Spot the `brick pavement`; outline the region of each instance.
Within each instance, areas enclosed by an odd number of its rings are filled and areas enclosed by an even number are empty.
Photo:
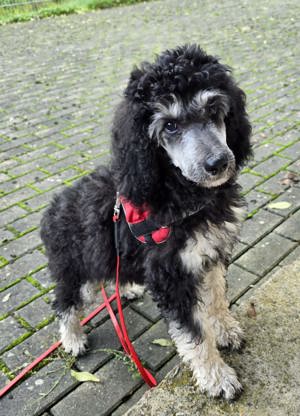
[[[0,66],[2,75],[0,81],[0,237],[0,388],[23,367],[54,341],[58,333],[51,306],[53,285],[46,269],[46,259],[38,234],[39,223],[43,210],[54,193],[107,160],[112,109],[119,100],[132,66],[162,50],[186,42],[198,42],[210,53],[220,55],[223,61],[233,67],[235,75],[248,96],[249,111],[254,128],[255,156],[240,178],[249,207],[240,242],[235,251],[228,275],[230,300],[235,302],[252,287],[266,279],[272,270],[290,262],[299,255],[299,184],[287,179],[288,172],[299,174],[299,136],[297,132],[299,108],[298,68],[296,60],[299,41],[296,17],[299,12],[299,2],[289,0],[283,5],[279,0],[247,1],[227,0],[218,4],[207,0],[165,0],[80,15],[62,17],[0,27]],[[1,412],[6,415],[39,415],[46,411],[48,415],[75,414],[120,416],[139,398],[146,388],[140,379],[133,378],[125,365],[110,352],[98,351],[105,348],[119,348],[106,314],[102,313],[90,326],[91,353],[74,362],[60,352],[43,367],[1,400]],[[152,345],[152,339],[167,337],[166,327],[148,296],[127,305],[126,311],[135,344],[141,357],[160,378],[178,361],[173,349]],[[100,384],[84,383],[80,385],[70,374],[69,366],[94,372],[102,379]],[[267,206],[274,201],[289,202],[290,206],[282,211]],[[82,400],[82,394],[91,400]]]

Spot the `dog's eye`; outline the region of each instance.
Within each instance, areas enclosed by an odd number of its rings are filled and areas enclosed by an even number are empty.
[[[165,123],[164,129],[165,129],[167,133],[173,134],[177,132],[178,130],[178,126],[176,122],[174,121],[169,121]]]

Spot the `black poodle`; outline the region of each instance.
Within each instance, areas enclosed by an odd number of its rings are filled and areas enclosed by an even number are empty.
[[[86,337],[79,324],[78,312],[85,302],[92,299],[94,288],[104,281],[115,281],[116,256],[112,215],[118,191],[123,208],[119,225],[121,251],[121,279],[123,296],[142,295],[144,286],[149,290],[169,325],[169,332],[183,360],[189,364],[200,388],[211,396],[223,395],[227,399],[231,399],[242,390],[235,371],[223,361],[217,347],[240,348],[244,333],[228,310],[225,276],[233,246],[238,236],[243,203],[236,180],[237,173],[251,154],[250,137],[251,129],[245,108],[245,95],[232,78],[230,69],[195,45],[186,45],[162,53],[153,64],[146,62],[133,70],[122,101],[116,111],[112,132],[112,157],[109,166],[101,167],[55,197],[42,220],[41,235],[46,247],[51,274],[56,281],[56,307],[60,321],[61,338],[65,350],[75,355],[85,352]]]

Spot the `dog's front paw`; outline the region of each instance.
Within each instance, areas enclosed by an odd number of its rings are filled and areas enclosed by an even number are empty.
[[[206,392],[211,397],[224,397],[226,400],[231,401],[239,397],[242,391],[242,386],[238,380],[237,376],[234,370],[222,361],[211,365],[210,369],[203,374],[203,370],[201,370],[195,374],[198,385],[201,391]]]
[[[87,348],[87,336],[86,334],[82,332],[83,333],[75,333],[63,334],[62,339],[61,337],[62,344],[66,352],[71,354],[76,357],[85,353]]]

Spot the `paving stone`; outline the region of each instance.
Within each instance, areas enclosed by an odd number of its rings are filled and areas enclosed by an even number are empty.
[[[288,147],[281,151],[280,152],[279,154],[285,157],[291,158],[292,160],[296,160],[299,158],[300,150],[300,142],[298,142],[292,145],[293,146]]]
[[[141,379],[134,379],[124,364],[117,360],[112,360],[94,374],[101,380],[100,383],[84,383],[53,407],[51,409],[52,416],[60,416],[66,414],[69,416],[77,415],[93,416],[97,415],[102,416],[110,414],[121,402],[123,398],[129,395],[142,383]]]
[[[51,160],[46,156],[33,161],[29,163],[25,163],[12,168],[8,172],[9,174],[13,176],[17,176],[22,175],[41,167],[42,168],[46,166],[47,166],[47,164],[51,163]]]
[[[22,216],[27,214],[27,211],[18,206],[14,206],[12,207],[7,209],[3,211],[1,211],[0,216],[0,226],[3,226],[13,221]]]
[[[236,264],[257,275],[262,276],[270,270],[290,251],[296,246],[296,243],[291,242],[291,241],[272,232],[265,237],[257,244],[236,260]]]
[[[155,303],[153,301],[151,297],[148,293],[145,293],[142,299],[138,299],[131,303],[132,308],[134,309],[141,314],[145,316],[145,317],[153,322],[157,322],[160,319],[161,315],[159,310]]]
[[[110,358],[112,357],[112,353],[103,351],[104,350],[113,350],[120,349],[120,341],[116,335],[115,330],[110,319],[106,321],[106,322],[90,332],[88,336],[89,348],[89,352],[77,360],[77,366],[83,371],[94,371]],[[124,308],[124,315],[129,337],[132,340],[148,328],[151,324],[150,322],[141,316],[129,307]]]
[[[38,231],[33,231],[8,243],[0,247],[0,256],[2,256],[8,260],[10,260],[20,256],[25,253],[32,250],[42,244],[40,238]]]
[[[1,371],[0,372],[0,389],[1,389],[9,382],[9,378]]]
[[[0,322],[0,353],[14,341],[20,337],[28,333],[28,331],[18,322],[12,317],[8,317]]]
[[[272,230],[276,225],[282,222],[282,217],[262,209],[252,217],[244,221],[241,234],[240,240],[244,243],[249,245],[253,245],[257,241]]]
[[[0,229],[0,245],[3,244],[7,243],[10,240],[15,238],[15,235],[10,231],[4,229]]]
[[[47,267],[45,267],[45,268],[33,274],[32,273],[32,278],[33,278],[39,282],[43,287],[48,288],[48,287],[53,285],[54,283],[50,275],[50,273]]]
[[[291,163],[288,159],[286,159],[275,156],[261,163],[253,168],[255,172],[264,176],[269,176],[273,174],[277,171],[282,169]]]
[[[257,184],[263,181],[263,178],[259,176],[251,174],[252,173],[244,173],[239,176],[238,182],[242,187],[242,192],[245,193],[256,186],[257,186]]]
[[[33,196],[39,194],[34,190],[30,188],[26,187],[6,195],[1,198],[1,209],[4,209],[9,207],[17,203],[25,200]]]
[[[35,213],[29,214],[25,217],[17,220],[11,223],[11,226],[15,228],[19,233],[23,233],[28,230],[39,226],[41,218],[42,215],[40,211]]]
[[[287,167],[287,170],[290,171],[297,173],[300,175],[300,160],[298,160],[296,161]]]
[[[299,259],[300,257],[300,246],[298,246],[290,253],[281,261],[279,265],[281,266],[285,266],[290,264],[294,261]]]
[[[287,131],[283,134],[279,134],[275,137],[272,140],[273,143],[285,146],[292,144],[297,140],[299,139],[299,133],[297,128],[295,128],[288,131]]]
[[[170,339],[169,334],[168,336],[167,326],[163,320],[161,320],[156,323],[147,331],[133,343],[137,353],[141,360],[147,363],[147,364],[151,370],[155,371],[164,364],[164,362],[168,361],[175,352],[175,347],[173,346],[164,347],[151,343],[156,339],[165,338]]]
[[[21,282],[11,287],[0,293],[0,314],[2,315],[18,307],[22,303],[27,301],[31,298],[39,293],[38,289],[37,289],[25,280],[22,280]]]
[[[17,259],[11,263],[0,269],[0,277],[1,275],[0,283],[1,287],[5,287],[11,284],[22,277],[28,275],[38,267],[45,264],[46,258],[43,254],[38,251],[34,251],[31,253],[25,254],[25,255]],[[40,273],[39,275],[37,280],[41,279],[40,278]],[[46,278],[43,279],[46,280]]]
[[[280,210],[276,209],[267,207],[268,210],[284,217],[288,216],[292,212],[299,208],[300,204],[300,188],[294,187],[292,187],[287,190],[272,202],[289,202],[291,205],[287,208],[282,210],[281,208]]]
[[[46,206],[52,199],[55,193],[60,191],[58,190],[62,188],[63,187],[58,187],[53,190],[40,194],[37,196],[26,201],[24,203],[29,209],[33,210],[37,210],[42,208]]]
[[[50,347],[54,343],[59,339],[57,335],[58,333],[58,322],[53,322],[40,330],[13,348],[4,353],[1,358],[11,371],[15,373],[19,373],[21,369],[26,367],[29,364],[36,358]]]
[[[239,241],[235,246],[233,250],[232,257],[231,261],[233,261],[241,255],[248,247],[247,245]]]
[[[46,175],[46,174],[38,170],[36,170],[22,176],[11,180],[1,184],[0,187],[0,191],[2,190],[3,192],[8,193],[23,187],[29,184],[38,184],[40,180],[41,179],[47,176]]]
[[[255,189],[251,191],[245,196],[247,204],[247,212],[250,213],[262,207],[272,200],[272,196],[261,192],[257,192]]]
[[[255,148],[254,154],[254,158],[255,162],[260,162],[268,157],[272,156],[272,155],[275,151],[279,150],[280,146],[273,143],[267,143]]]
[[[16,315],[26,320],[32,327],[36,327],[36,326],[49,318],[54,315],[54,311],[49,304],[45,302],[42,298],[38,298],[32,302],[21,309],[17,311]]]
[[[274,231],[284,236],[297,241],[300,241],[300,211],[298,211],[295,213],[285,221],[278,227]]]
[[[40,371],[29,378],[1,399],[1,409],[5,416],[21,416],[38,415],[55,403],[60,398],[67,393],[78,384],[67,369],[64,361],[58,359],[43,367]],[[60,383],[56,383],[58,379]]]
[[[53,187],[57,187],[58,185],[63,183],[63,181],[70,179],[73,177],[78,176],[78,172],[74,169],[68,169],[64,171],[55,175],[53,175],[47,178],[36,185],[37,188],[42,191],[53,188]]]
[[[274,194],[280,194],[286,190],[290,186],[282,184],[282,180],[286,177],[287,173],[287,171],[282,171],[277,174],[264,182],[257,187],[258,190],[269,193]]]
[[[235,264],[231,264],[228,269],[226,279],[228,284],[227,295],[228,300],[232,303],[237,299],[252,285],[260,278],[258,276],[245,270],[241,268]]]
[[[127,410],[131,408],[142,396],[143,394],[149,390],[149,387],[145,384],[143,384],[135,393],[115,410],[111,415],[112,416],[123,416]],[[167,373],[172,370],[175,366],[179,364],[180,360],[178,356],[179,355],[176,355],[170,360],[156,373],[155,372],[155,377],[158,383],[160,383]]]

